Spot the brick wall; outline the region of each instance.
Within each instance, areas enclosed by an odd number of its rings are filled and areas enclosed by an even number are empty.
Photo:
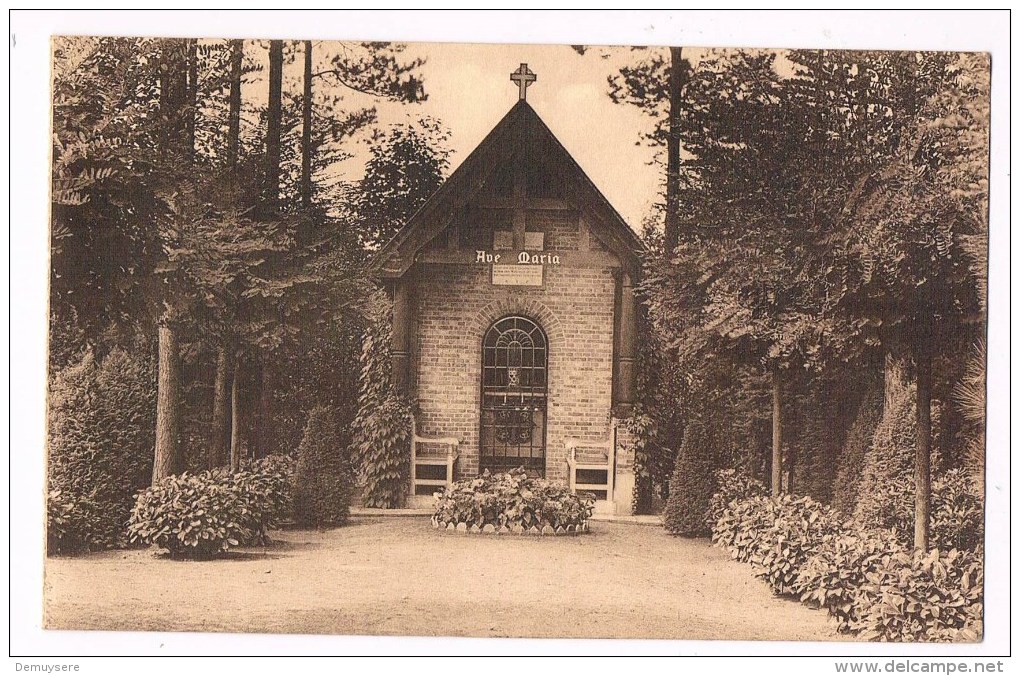
[[[481,345],[483,334],[493,322],[509,314],[525,315],[541,325],[549,339],[549,378],[546,443],[546,477],[566,481],[565,439],[572,437],[592,441],[606,440],[609,432],[612,382],[614,279],[610,269],[546,265],[543,287],[509,287],[490,284],[490,266],[423,264],[418,272],[416,303],[416,369],[419,434],[459,437],[462,441],[457,478],[477,475],[480,414]],[[565,229],[558,219],[547,224],[550,233]]]

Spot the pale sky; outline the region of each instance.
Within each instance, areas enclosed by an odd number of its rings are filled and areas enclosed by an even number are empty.
[[[420,57],[426,61],[420,70],[428,100],[421,104],[377,103],[359,94],[346,92],[347,106],[376,105],[381,128],[426,116],[439,120],[449,132],[450,172],[454,170],[518,101],[518,86],[508,78],[524,62],[539,78],[528,87],[527,100],[597,186],[633,229],[639,230],[657,198],[664,169],[653,163],[657,150],[639,142],[642,132],[651,132],[654,121],[633,105],[615,104],[609,99],[607,77],[618,73],[621,67],[650,57],[656,48],[636,51],[629,47],[595,47],[582,56],[566,45],[482,44],[409,42],[402,58],[408,60]],[[265,47],[246,44],[247,58],[262,62],[265,70],[247,81],[244,99],[264,104],[267,88],[268,59]],[[346,148],[355,157],[336,167],[346,181],[359,180],[370,151],[365,143],[348,143]],[[298,94],[302,88],[302,64],[300,56],[284,66],[284,90]],[[317,39],[312,47],[317,68],[341,49],[341,43]],[[685,50],[684,57],[697,59],[704,50]],[[368,129],[357,138],[365,141]]]
[[[638,144],[639,132],[650,130],[652,121],[634,106],[613,104],[607,94],[607,77],[625,63],[634,61],[648,53],[615,48],[606,60],[593,50],[581,56],[568,46],[436,44],[415,43],[407,51],[427,58],[423,73],[428,100],[420,106],[421,110],[442,120],[451,129],[451,169],[458,165],[518,100],[518,87],[508,77],[524,61],[539,79],[528,87],[527,101],[631,226],[636,230],[654,202],[661,178],[659,166],[651,165],[655,150]]]
[[[652,164],[654,149],[637,144],[640,131],[651,131],[652,120],[633,106],[613,104],[608,95],[607,76],[617,72],[620,66],[648,55],[625,48],[600,48],[581,56],[568,46],[526,45],[486,45],[430,43],[408,43],[407,56],[427,59],[421,71],[428,100],[420,105],[379,104],[380,122],[399,123],[411,116],[427,115],[441,120],[450,132],[451,171],[457,167],[518,100],[518,87],[508,77],[524,61],[539,78],[528,89],[527,100],[603,193],[634,229],[639,229],[655,200],[661,179],[661,168]],[[350,162],[345,169],[353,174],[360,169]]]

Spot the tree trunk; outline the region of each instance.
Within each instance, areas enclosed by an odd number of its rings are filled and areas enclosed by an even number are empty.
[[[228,103],[228,131],[227,164],[231,167],[235,167],[238,161],[239,147],[241,100],[241,83],[243,60],[243,40],[231,40],[232,48],[230,66],[230,89]]]
[[[670,47],[669,98],[669,121],[667,135],[667,163],[665,229],[664,240],[666,257],[672,257],[679,240],[679,206],[678,201],[680,157],[680,125],[681,97],[684,75],[683,68],[682,47]]]
[[[214,394],[212,424],[212,440],[209,448],[208,463],[208,468],[212,469],[225,463],[229,457],[231,430],[231,386],[230,351],[225,343],[221,343],[217,353],[216,369],[214,384]]]
[[[267,115],[266,158],[264,206],[267,215],[274,215],[278,213],[280,182],[280,156],[281,152],[280,141],[281,135],[282,99],[283,44],[281,40],[271,40],[269,51],[269,93]]]
[[[180,451],[181,402],[182,394],[179,349],[176,333],[172,326],[173,312],[169,311],[160,316],[158,330],[158,370],[155,448],[152,478],[153,484],[181,470],[183,464]],[[163,136],[160,142],[162,151],[171,153],[168,162],[190,158],[186,144],[189,116],[182,114],[189,95],[187,76],[188,41],[179,39],[165,40],[160,69],[160,115],[165,126]],[[160,303],[173,303],[173,285],[167,284],[167,292]]]
[[[302,207],[307,210],[311,207],[312,199],[311,164],[312,101],[312,42],[307,39],[304,43],[304,83],[302,117],[302,155],[301,196]]]
[[[914,548],[925,552],[929,546],[929,532],[931,497],[931,407],[932,373],[931,353],[926,345],[915,351],[916,376],[916,400],[917,442],[915,458],[915,495]]]
[[[782,430],[781,407],[781,390],[780,371],[778,365],[772,369],[772,450],[771,477],[771,494],[776,497],[782,493],[783,460],[782,455]]]
[[[240,432],[239,372],[239,363],[234,356],[234,362],[230,377],[230,446],[229,455],[231,472],[237,473],[240,468],[241,445]]]
[[[181,470],[180,444],[181,382],[178,341],[175,330],[166,324],[161,324],[158,329],[158,376],[155,450],[152,480],[153,484]]]

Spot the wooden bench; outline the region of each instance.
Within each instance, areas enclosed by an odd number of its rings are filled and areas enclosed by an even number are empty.
[[[566,440],[569,488],[573,491],[588,491],[596,494],[604,493],[604,501],[612,502],[613,498],[615,471],[616,427],[612,427],[608,441],[594,442],[572,439]],[[605,482],[578,481],[578,471],[588,471],[605,472]]]
[[[453,437],[426,437],[418,435],[415,421],[412,421],[412,436],[410,482],[411,496],[418,496],[419,488],[433,489],[446,488],[453,482],[454,466],[459,454],[460,439]],[[419,468],[444,468],[444,479],[432,477],[419,478]],[[428,453],[422,446],[432,446],[445,447],[447,453],[443,454]],[[436,491],[430,490],[428,495]]]

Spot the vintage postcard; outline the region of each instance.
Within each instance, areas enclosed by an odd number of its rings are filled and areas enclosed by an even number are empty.
[[[52,38],[52,127],[44,629],[471,637],[973,643],[984,638],[986,326],[988,303],[990,57],[982,52],[383,42],[60,35]]]

